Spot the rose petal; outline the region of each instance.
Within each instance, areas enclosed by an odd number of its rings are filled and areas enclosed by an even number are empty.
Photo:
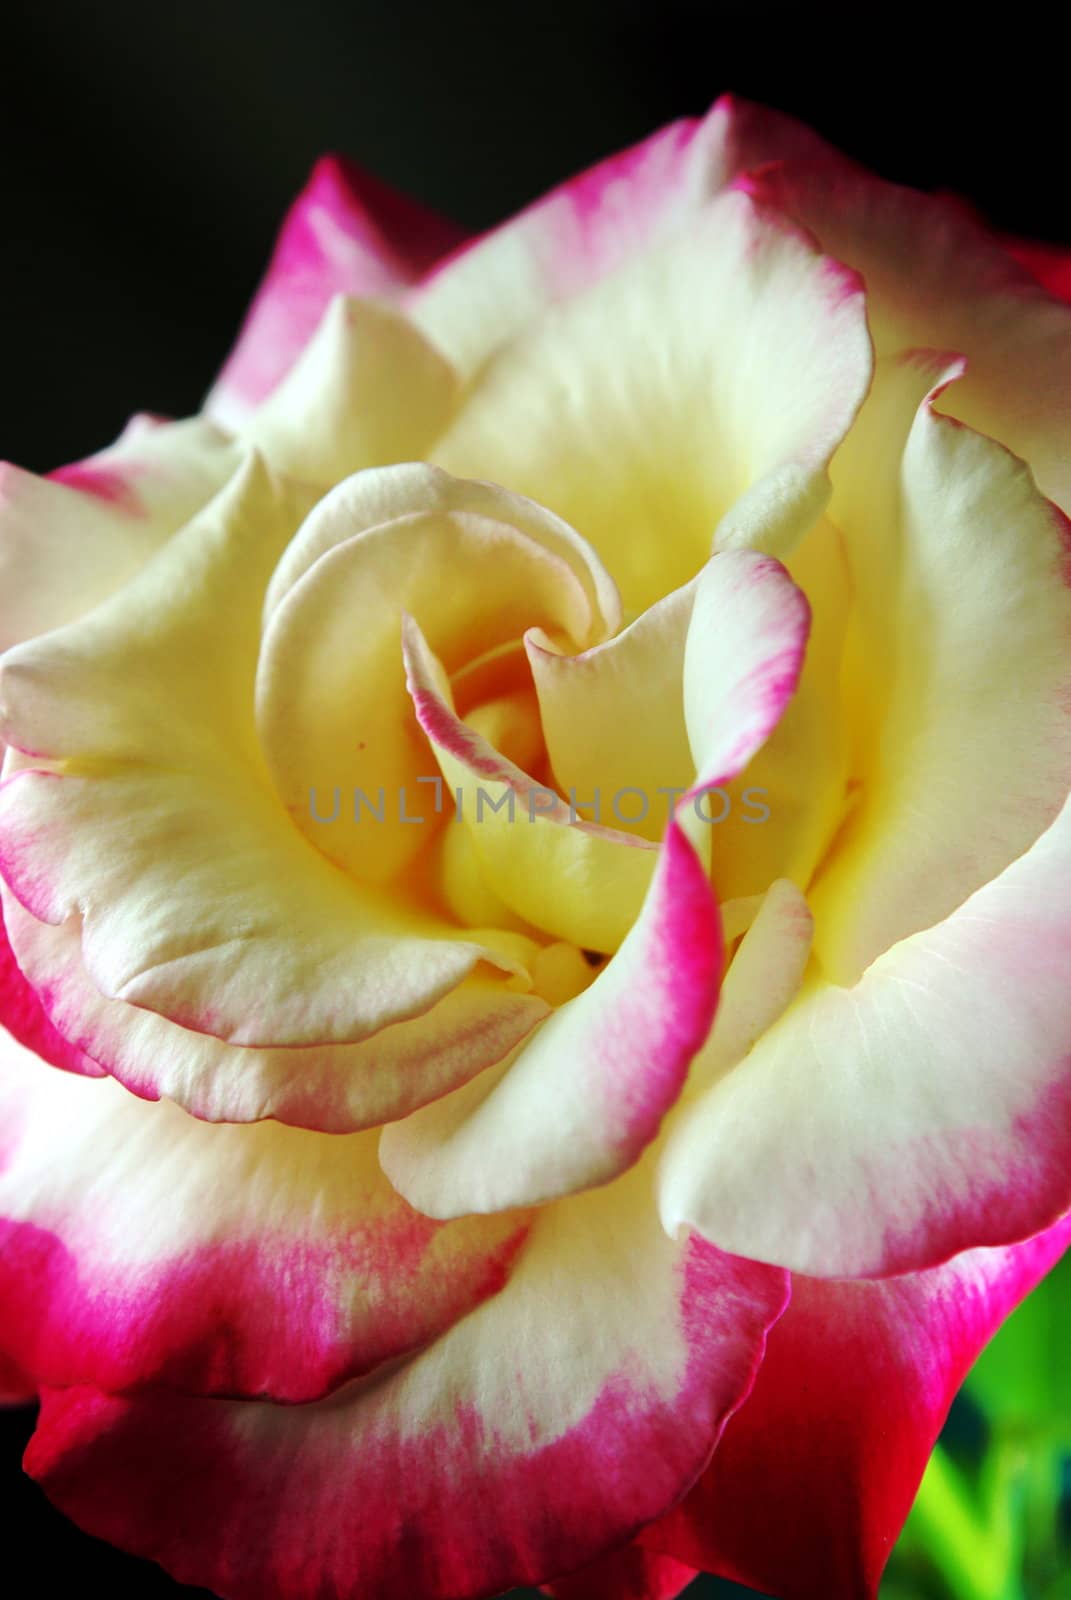
[[[257,744],[252,712],[262,597],[273,562],[293,532],[295,513],[255,461],[117,598],[77,625],[7,653],[3,668],[5,738],[65,764],[58,770],[13,770],[0,789],[3,872],[15,895],[38,920],[54,924],[80,916],[85,966],[101,995],[152,1009],[187,1027],[242,1045],[350,1043],[426,1010],[484,959],[515,971],[515,960],[465,939],[435,914],[348,882],[295,830],[270,785]]]
[[[126,1399],[82,1388],[49,1392],[26,1465],[65,1512],[100,1537],[160,1561],[181,1581],[204,1584],[228,1600],[286,1600],[359,1591],[364,1600],[487,1594],[580,1567],[623,1541],[673,1502],[702,1470],[727,1418],[751,1387],[766,1328],[783,1309],[783,1276],[721,1255],[698,1241],[673,1246],[656,1227],[646,1179],[631,1180],[540,1212],[506,1286],[409,1362],[305,1407],[190,1399],[152,1390]],[[473,1515],[480,1505],[493,1506],[494,1516]]]
[[[577,818],[567,803],[498,752],[476,727],[458,717],[452,707],[448,679],[413,619],[407,617],[403,633],[404,658],[417,719],[428,738],[461,821],[466,825],[479,865],[490,890],[527,923],[583,948],[606,952],[617,948],[635,920],[655,867],[656,848],[640,838]]]
[[[683,670],[684,717],[695,766],[703,783],[722,783],[740,774],[777,726],[798,684],[810,627],[810,610],[805,596],[793,583],[779,561],[748,549],[716,553],[699,578],[685,643]]]
[[[312,336],[333,294],[384,296],[395,293],[462,241],[461,230],[392,190],[348,161],[333,155],[322,157],[285,219],[270,264],[234,347],[206,403],[207,413],[228,428],[238,429],[284,376]]]
[[[559,1600],[674,1600],[698,1575],[695,1568],[634,1543],[625,1546],[569,1575],[542,1586],[543,1592]]]
[[[254,1127],[214,1126],[188,1117],[175,1106],[141,1101],[116,1084],[54,1073],[0,1034],[0,1112],[5,1132],[0,1188],[0,1321],[4,1351],[42,1384],[94,1383],[110,1390],[159,1382],[186,1390],[306,1401],[437,1336],[503,1284],[526,1228],[521,1216],[440,1225],[414,1213],[392,1190],[377,1166],[375,1134],[332,1137],[264,1122]]]
[[[356,534],[416,514],[466,513],[503,523],[526,536],[568,567],[587,599],[592,637],[617,631],[621,617],[620,599],[615,586],[587,543],[571,527],[543,507],[496,484],[458,479],[427,463],[406,463],[363,472],[357,481],[338,485],[334,492],[322,499],[285,549],[269,583],[265,606],[266,621],[318,560]]]
[[[503,1068],[385,1130],[380,1155],[389,1177],[412,1204],[434,1216],[452,1216],[538,1202],[607,1181],[630,1166],[655,1136],[713,1022],[723,957],[720,922],[703,863],[674,818],[641,911],[616,954],[587,990],[554,1013]],[[773,727],[798,679],[808,624],[807,603],[776,561],[747,550],[715,555],[697,584],[683,657],[683,719],[699,773],[695,795],[736,775]],[[607,855],[618,846],[566,822],[544,816],[537,824],[551,840],[564,839],[549,886],[570,882],[563,868],[568,839],[595,838]],[[535,830],[522,820],[512,823],[519,857]],[[431,690],[425,676],[415,692],[425,727]],[[452,738],[463,739],[464,725],[451,726]],[[419,639],[410,666],[419,673]],[[475,841],[483,837],[478,821],[471,830]],[[441,700],[433,714],[445,718]]]
[[[1062,301],[1071,303],[1071,251],[1065,246],[1049,245],[1033,241],[1006,240],[1005,244],[1011,255],[1051,294]]]
[[[323,853],[365,884],[392,878],[424,846],[430,827],[414,825],[414,819],[432,820],[433,795],[421,786],[436,770],[417,729],[406,690],[400,639],[403,612],[428,616],[432,638],[452,671],[518,637],[535,621],[585,641],[606,624],[592,600],[614,598],[592,555],[563,523],[502,489],[450,480],[436,469],[416,465],[356,476],[321,501],[286,554],[269,593],[270,620],[262,643],[257,685],[257,715],[260,741],[277,789],[298,829]]]
[[[687,788],[695,773],[688,741],[682,694],[684,650],[697,579],[654,604],[618,634],[580,654],[567,654],[538,629],[530,630],[524,641],[538,698],[547,753],[560,790],[574,798],[577,806],[591,811],[598,796],[598,820],[614,821],[654,841],[664,832],[668,804],[656,798],[661,790]],[[627,811],[626,790],[637,792],[647,811],[646,816],[633,799]]]
[[[837,462],[833,514],[844,532],[854,589],[853,640],[846,673],[854,700],[858,788],[853,809],[810,895],[816,918],[816,948],[828,977],[849,983],[896,940],[938,921],[1027,849],[1057,814],[1071,784],[1071,531],[1064,516],[1038,493],[1028,468],[997,444],[939,413],[959,386],[948,387],[948,359],[923,355],[882,367],[871,399]],[[934,371],[946,372],[935,388]]]
[[[706,560],[720,522],[722,542],[746,537],[758,517],[771,550],[780,556],[818,518],[828,498],[827,463],[855,416],[870,381],[871,355],[860,279],[824,256],[778,213],[730,193],[709,203],[681,236],[630,261],[591,290],[561,305],[502,350],[481,372],[434,457],[454,473],[503,481],[551,506],[589,539],[621,588],[625,604],[634,614],[691,578]]]
[[[537,994],[510,992],[498,977],[472,975],[421,1015],[387,1026],[362,1042],[277,1048],[235,1045],[178,1024],[148,1009],[103,997],[90,980],[82,961],[81,928],[76,918],[55,927],[36,921],[3,886],[0,897],[17,957],[5,1002],[15,1003],[2,1019],[15,1035],[55,1064],[92,1077],[108,1072],[141,1098],[174,1100],[194,1115],[211,1121],[248,1122],[270,1117],[289,1124],[338,1134],[377,1126],[453,1089],[503,1057],[547,1014],[547,1005]],[[538,972],[539,950],[521,939],[510,944]]]
[[[466,374],[473,374],[494,351],[507,343],[556,303],[570,298],[688,226],[713,195],[740,171],[789,152],[811,157],[825,146],[797,122],[725,95],[703,119],[682,119],[568,180],[499,227],[477,239],[433,270],[408,298],[415,316]]]
[[[115,445],[93,457],[40,478],[7,464],[0,464],[0,650],[71,621],[114,593],[222,486],[238,464],[238,451],[219,430],[201,419],[167,424],[136,416]]]
[[[803,979],[811,950],[814,920],[805,899],[790,880],[776,880],[760,902],[754,919],[746,929],[724,976],[716,1018],[708,1040],[693,1063],[685,1089],[689,1101],[721,1075],[738,1064],[795,999]]]
[[[1071,513],[1071,461],[1065,444],[1071,422],[1071,311],[1040,289],[1004,249],[998,239],[954,201],[885,183],[829,149],[818,162],[789,162],[763,169],[741,181],[749,193],[810,229],[829,253],[861,272],[867,284],[871,327],[879,354],[915,347],[953,349],[968,357],[968,375],[947,398],[946,405],[957,418],[1002,442],[1031,465],[1042,491]]]
[[[795,1277],[789,1310],[773,1332],[754,1390],[727,1430],[710,1467],[680,1506],[640,1534],[645,1545],[787,1600],[826,1600],[834,1594],[872,1600],[953,1397],[975,1357],[1006,1316],[1063,1253],[1071,1234],[1067,1220],[1048,1232],[1013,1248],[971,1251],[928,1271],[882,1282],[827,1282]]]
[[[790,878],[799,888],[807,888],[845,817],[850,770],[851,734],[841,707],[846,643],[852,602],[851,582],[840,533],[828,518],[823,518],[785,558],[789,575],[805,596],[811,613],[806,659],[796,688],[775,728],[738,777],[726,785],[720,809],[729,813],[712,832],[712,874],[723,901],[761,896],[776,878]],[[750,548],[767,549],[761,523],[755,523],[749,537]]]
[[[715,1011],[722,964],[722,942],[717,907],[701,864],[680,831],[670,832],[640,916],[615,956],[584,992],[558,1009],[502,1068],[384,1130],[380,1150],[382,1165],[395,1186],[419,1210],[442,1218],[536,1203],[610,1180],[631,1166],[656,1135],[665,1113],[677,1098],[692,1059],[707,1035]]]
[[[264,404],[253,413],[243,430],[243,439],[260,449],[273,466],[301,481],[330,486],[362,468],[427,456],[455,408],[458,385],[453,369],[401,312],[387,304],[336,295],[301,355]]]
[[[1071,892],[1071,805],[1069,801],[1059,819],[1030,850],[943,922],[892,947],[849,990],[828,984],[817,974],[738,1068],[721,1077],[678,1121],[662,1166],[661,1209],[668,1229],[692,1222],[724,1248],[822,1276],[876,1275],[925,1268],[973,1245],[996,1245],[1025,1238],[1071,1206],[1071,993],[1067,981]]]
[[[651,840],[662,832],[670,791],[687,787],[695,770],[680,703],[684,644],[696,584],[697,580],[654,605],[616,637],[578,656],[565,655],[532,632],[527,641],[551,762],[560,787],[580,806],[600,795],[602,821],[614,820]],[[843,560],[836,531],[823,521],[789,560],[815,617],[803,673],[763,747],[754,751],[740,778],[727,784],[713,812],[720,819],[711,831],[713,878],[723,899],[748,898],[781,874],[806,885],[844,815],[848,746],[842,721],[834,712],[838,699],[847,594]],[[701,666],[721,683],[732,669],[727,659]],[[721,615],[710,617],[710,639],[719,639]],[[744,551],[726,551],[725,575]],[[733,604],[727,592],[712,609]],[[757,826],[759,804],[765,805],[766,819]]]
[[[103,1075],[104,1070],[61,1034],[52,1023],[36,990],[21,970],[11,945],[2,898],[0,894],[0,1024],[21,1043],[49,1063],[63,1070],[90,1076]]]

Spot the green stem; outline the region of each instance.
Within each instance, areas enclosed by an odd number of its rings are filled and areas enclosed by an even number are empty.
[[[911,1514],[912,1530],[956,1600],[1023,1600],[1019,1573],[1019,1551],[1010,1492],[1015,1465],[1009,1458],[999,1475],[1005,1492],[988,1496],[987,1516],[978,1506],[966,1480],[940,1444],[934,1450]]]

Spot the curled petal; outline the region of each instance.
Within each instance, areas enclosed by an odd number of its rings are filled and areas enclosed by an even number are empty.
[[[404,463],[367,471],[323,498],[285,549],[270,580],[265,603],[266,621],[319,559],[358,534],[415,515],[465,514],[501,524],[524,536],[567,567],[585,595],[589,614],[585,625],[594,639],[616,631],[622,613],[616,587],[588,544],[569,525],[537,503],[496,484],[458,479],[428,463]]]
[[[655,846],[621,831],[580,820],[566,802],[499,753],[479,731],[455,715],[446,675],[412,618],[405,619],[403,646],[410,690],[419,723],[429,739],[446,784],[454,797],[488,887],[524,920],[582,948],[608,952],[618,947],[636,918],[656,864]]]
[[[380,1155],[389,1176],[412,1203],[433,1215],[449,1216],[541,1201],[610,1180],[632,1164],[655,1137],[714,1021],[723,960],[721,922],[702,860],[675,814],[641,911],[616,954],[586,991],[556,1011],[501,1069],[384,1131]],[[769,734],[797,680],[807,635],[807,604],[777,562],[747,550],[714,556],[699,582],[684,652],[683,714],[700,774],[688,799],[736,775]],[[423,721],[435,732],[447,713],[440,699],[430,706],[429,669],[414,635],[410,660]],[[571,836],[594,838],[608,852],[622,847],[550,815],[539,823],[564,856]],[[519,856],[531,831],[523,820],[504,825],[520,831]],[[454,720],[447,733],[463,742],[466,730]],[[696,814],[689,831],[704,830]]]
[[[1021,1240],[1071,1206],[1071,996],[1067,982],[1071,893],[1071,801],[1053,825],[1029,851],[940,924],[898,943],[872,964],[853,988],[834,987],[814,972],[797,999],[735,1069],[725,1074],[681,1117],[663,1163],[660,1206],[669,1228],[693,1221],[722,1247],[821,1276],[882,1275],[927,1267],[967,1247]]]
[[[646,838],[658,838],[664,829],[666,808],[655,803],[655,795],[684,791],[695,773],[688,741],[682,694],[684,646],[695,597],[695,580],[657,602],[616,636],[578,655],[566,654],[537,629],[529,630],[525,644],[538,699],[548,756],[560,789],[575,794],[578,807],[598,796],[618,802],[627,790],[636,791],[646,803],[645,814],[629,825]]]
[[[1071,524],[1039,494],[1029,469],[997,444],[939,412],[964,381],[950,382],[962,365],[928,351],[881,365],[874,391],[838,462],[833,515],[842,527],[854,584],[853,629],[846,666],[858,782],[851,810],[810,894],[817,922],[816,949],[828,977],[850,983],[894,941],[936,922],[1028,848],[1055,817],[1071,785]]]
[[[714,1028],[692,1067],[687,1086],[689,1100],[739,1062],[786,1010],[799,991],[810,955],[813,935],[813,917],[803,896],[790,880],[777,880],[760,902],[753,920],[746,928],[725,975]],[[664,1148],[663,1161],[672,1161],[676,1147],[672,1135]],[[689,1215],[688,1221],[704,1232],[700,1218]]]
[[[254,458],[233,484],[123,592],[79,623],[7,653],[2,672],[6,738],[37,750],[37,758],[9,756],[0,796],[3,871],[12,893],[35,918],[55,926],[78,917],[86,970],[101,995],[155,1011],[181,1026],[236,1044],[281,1046],[356,1042],[425,1011],[484,960],[516,971],[516,959],[466,939],[433,913],[347,881],[294,829],[267,779],[253,724],[253,692],[263,594],[272,565],[292,533],[297,514]]]
[[[740,773],[777,726],[798,684],[810,627],[810,611],[806,598],[775,559],[747,550],[721,552],[712,559],[699,579],[686,638],[683,668],[684,718],[695,765],[703,783],[722,784]]]
[[[806,657],[795,691],[772,732],[736,779],[728,783],[718,810],[729,812],[712,836],[712,873],[723,901],[761,896],[775,879],[788,878],[801,887],[808,887],[843,821],[851,767],[852,730],[840,707],[852,602],[851,581],[842,537],[829,518],[823,517],[786,557],[787,572],[806,598],[811,615]],[[745,548],[771,549],[760,524],[751,529]]]
[[[297,1126],[339,1133],[377,1126],[447,1092],[503,1058],[547,1013],[547,1004],[534,993],[511,991],[498,976],[473,974],[425,1012],[381,1028],[365,1040],[289,1047],[238,1046],[175,1022],[151,1010],[102,995],[85,970],[77,918],[53,927],[34,918],[2,887],[0,899],[16,955],[8,956],[4,1021],[14,1035],[54,1064],[91,1077],[107,1072],[143,1099],[173,1099],[196,1117],[211,1121],[250,1122],[270,1117]],[[537,969],[537,951],[516,938],[510,948]]]
[[[692,1058],[707,1035],[716,1008],[723,948],[717,908],[702,866],[682,832],[672,828],[638,920],[611,961],[584,992],[558,1009],[504,1067],[383,1131],[380,1160],[394,1185],[420,1210],[443,1218],[534,1203],[607,1181],[631,1166],[657,1133],[665,1112],[676,1101]]]
[[[256,678],[259,737],[277,789],[297,827],[318,849],[366,884],[391,878],[423,845],[431,796],[421,790],[434,768],[413,721],[399,641],[405,611],[427,616],[434,644],[452,671],[507,644],[534,622],[582,640],[607,625],[599,601],[612,605],[614,594],[583,542],[556,518],[490,484],[460,484],[433,468],[414,465],[356,475],[318,505],[280,563],[267,599],[268,619]],[[363,795],[383,813],[378,824],[358,822]],[[340,809],[346,795],[346,815],[327,827],[322,817]]]

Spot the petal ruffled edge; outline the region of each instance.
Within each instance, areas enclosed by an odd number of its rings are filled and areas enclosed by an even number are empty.
[[[885,1281],[833,1282],[794,1276],[790,1308],[771,1334],[764,1363],[749,1399],[730,1424],[707,1471],[678,1507],[640,1534],[643,1545],[787,1600],[827,1600],[830,1595],[872,1600],[956,1390],[977,1354],[1010,1312],[1056,1262],[1071,1240],[1071,1217],[1016,1247],[973,1250],[927,1271]]]

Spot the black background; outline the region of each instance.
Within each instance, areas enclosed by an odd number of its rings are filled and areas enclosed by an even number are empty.
[[[0,262],[0,454],[40,472],[106,444],[134,409],[182,415],[196,408],[230,342],[268,253],[275,226],[317,154],[334,148],[473,229],[491,224],[567,174],[681,114],[699,112],[726,88],[795,113],[886,177],[968,195],[1003,229],[1069,244],[1067,40],[1048,9],[1017,4],[996,25],[980,7],[781,9],[684,0],[548,5],[229,0],[163,9],[141,0],[75,6],[18,0],[3,19],[0,169],[4,230]],[[0,1517],[9,1529],[7,1559],[28,1558],[39,1593],[60,1592],[75,1578],[112,1596],[192,1595],[146,1564],[125,1558],[69,1528],[17,1469],[29,1414],[0,1415]]]

